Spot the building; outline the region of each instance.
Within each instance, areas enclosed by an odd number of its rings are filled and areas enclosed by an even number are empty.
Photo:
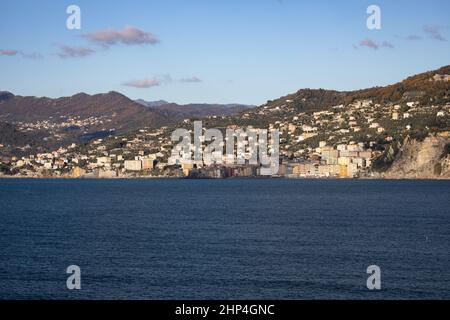
[[[339,173],[339,177],[343,178],[347,178],[348,176],[348,172],[347,165],[339,165],[340,169]]]
[[[150,170],[154,168],[154,160],[149,158],[144,158],[142,161],[142,169],[145,170]]]
[[[347,167],[347,177],[351,178],[355,178],[353,177],[357,176],[359,170],[358,169],[358,165],[355,163],[349,163]]]
[[[130,171],[141,171],[142,169],[142,161],[138,160],[127,160],[124,162],[124,166],[125,170]]]
[[[111,163],[111,158],[109,157],[98,157],[97,160],[97,164],[99,165],[103,165],[109,163]]]
[[[190,162],[185,162],[187,163],[182,163],[181,165],[184,177],[185,176],[189,176],[189,172],[194,168],[194,164]]]
[[[319,176],[326,177],[339,176],[340,172],[340,166],[338,165],[319,165],[318,169],[319,173]]]
[[[331,165],[339,164],[338,163],[339,151],[329,146],[324,146],[326,147],[322,147],[321,153],[322,157],[322,160],[326,161],[326,164]]]
[[[450,81],[450,75],[444,75],[436,74],[433,76],[433,80],[436,81]]]

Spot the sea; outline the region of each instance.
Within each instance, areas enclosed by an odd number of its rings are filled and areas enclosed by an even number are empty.
[[[111,180],[0,179],[0,299],[288,299],[450,299],[450,181],[414,180],[336,180],[244,179],[233,178],[217,180],[154,179]],[[69,289],[66,282],[72,275],[67,268],[78,265],[80,289]],[[379,289],[369,288],[367,282],[373,273],[367,271],[370,266],[377,266]]]

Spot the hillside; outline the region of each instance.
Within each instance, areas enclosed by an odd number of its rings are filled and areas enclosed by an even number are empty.
[[[209,121],[210,126],[224,127],[231,124],[264,126],[277,121],[287,121],[298,115],[304,116],[316,112],[329,111],[338,106],[345,108],[359,101],[370,101],[376,111],[383,113],[388,106],[401,105],[403,112],[411,108],[405,105],[409,102],[415,102],[420,110],[425,112],[428,108],[450,104],[450,81],[433,81],[435,74],[450,75],[450,66],[446,66],[439,69],[412,76],[400,82],[384,87],[377,87],[352,91],[340,91],[320,89],[301,89],[294,93],[272,100],[261,106],[245,110],[237,115]],[[443,125],[437,122],[437,126]],[[433,122],[434,117],[429,121]]]
[[[15,95],[9,92],[3,91],[0,95],[0,122],[13,124],[19,138],[20,133],[25,133],[29,138],[29,145],[33,148],[40,146],[46,148],[62,146],[74,142],[86,141],[111,135],[123,134],[143,128],[155,128],[165,125],[175,124],[186,118],[202,118],[214,115],[232,115],[244,110],[247,106],[239,105],[214,105],[200,104],[178,105],[161,100],[156,102],[134,101],[119,93],[114,91],[102,94],[90,95],[82,92],[72,96],[53,99],[45,97],[23,96]],[[23,139],[12,139],[14,135],[4,135],[3,144],[14,146]],[[37,135],[41,140],[31,138]],[[44,134],[46,139],[42,140]]]
[[[170,103],[163,100],[148,102],[141,100],[136,100],[136,102],[158,111],[170,118],[180,120],[191,118],[203,118],[211,116],[231,116],[250,108],[255,107],[253,106],[238,104],[186,104],[182,105],[174,103]]]
[[[450,81],[433,81],[433,76],[437,74],[446,75],[450,75],[450,65],[436,70],[426,72],[409,77],[402,81],[394,84],[383,87],[377,87],[352,91],[339,91],[319,89],[302,89],[292,94],[287,95],[272,101],[266,102],[269,108],[281,107],[286,104],[286,100],[290,100],[293,107],[299,112],[318,111],[334,105],[347,104],[351,103],[357,100],[371,100],[375,103],[400,103],[414,99],[423,105],[427,105],[435,103],[443,103],[448,102],[448,98],[450,94]]]
[[[371,149],[375,156],[372,166],[373,171],[387,171],[396,160],[395,156],[406,138],[420,142],[428,136],[450,130],[450,65],[439,69],[412,76],[389,86],[342,92],[322,89],[302,89],[294,93],[272,100],[261,106],[246,110],[235,116],[205,119],[202,124],[206,127],[219,128],[252,126],[258,128],[275,128],[280,130],[280,146],[282,155],[289,158],[308,159],[312,158],[321,141],[333,146],[340,144],[359,143]],[[187,128],[192,124],[181,124]]]
[[[103,129],[107,130],[114,129],[118,131],[137,128],[143,126],[155,127],[170,121],[154,110],[146,108],[117,92],[111,92],[104,94],[89,95],[84,93],[80,93],[69,97],[65,97],[54,99],[43,97],[25,96],[16,96],[7,92],[2,92],[0,95],[0,120],[13,123],[33,123],[43,121],[48,121],[54,123],[62,123],[72,119],[86,120],[90,118],[99,120],[90,124],[88,129],[89,131]]]
[[[36,131],[31,134],[29,133],[21,132],[18,128],[11,124],[3,122],[0,122],[0,146],[3,146],[0,150],[0,155],[10,156],[14,155],[19,156],[31,153],[32,152],[41,151],[47,148],[51,148],[53,146],[51,144],[47,143],[46,138],[49,134],[46,130]]]
[[[398,83],[387,86],[346,92],[318,89],[303,89],[254,108],[248,108],[235,115],[208,116],[202,119],[204,128],[266,128],[279,130],[280,164],[285,175],[297,177],[369,177],[400,178],[404,177],[429,178],[447,178],[450,158],[448,151],[450,138],[450,65],[436,70],[427,72],[410,77]],[[67,146],[58,150],[57,155],[40,155],[37,162],[33,157],[24,157],[22,162],[6,161],[4,165],[12,169],[20,166],[22,176],[38,176],[47,174],[78,176],[80,170],[89,176],[101,175],[126,177],[139,175],[172,176],[181,176],[185,173],[169,159],[174,144],[170,137],[175,129],[182,127],[192,131],[193,121],[177,110],[184,107],[158,103],[148,107],[133,102],[125,109],[130,111],[128,116],[122,118],[122,122],[134,118],[133,110],[147,110],[167,121],[163,127],[140,126],[125,133],[104,131],[104,137],[75,146]],[[42,120],[38,126],[23,123],[28,109],[17,103],[22,118],[15,118],[14,129],[24,133],[47,130],[50,135],[42,140],[50,144],[52,139],[60,139],[61,135],[79,122],[108,123],[114,121],[110,111],[119,106],[113,103],[117,93],[110,93],[107,98],[113,101],[101,100],[108,106],[94,118],[65,120],[55,129],[52,121]],[[85,104],[100,99],[99,95],[87,96],[81,94],[70,98],[76,102],[64,101],[72,112],[83,114]],[[145,171],[133,172],[126,168],[125,161],[134,159],[138,162],[150,159],[154,160]],[[3,117],[11,117],[5,105],[11,108],[10,101],[18,98],[4,92],[0,97]],[[48,111],[38,103],[49,106],[49,98],[37,98],[36,110]],[[46,113],[32,112],[34,117],[53,117]],[[54,101],[54,112],[62,111],[55,105],[65,105]],[[129,128],[139,124],[139,118]]]
[[[155,128],[165,124],[173,123],[175,121],[157,111],[145,107],[116,92],[92,95],[81,93],[68,97],[53,99],[45,97],[23,96],[18,96],[8,92],[0,92],[0,122],[4,122],[3,129],[9,132],[14,128],[14,133],[3,135],[2,142],[6,147],[1,150],[2,154],[9,154],[14,150],[20,149],[19,154],[37,149],[42,150],[49,150],[75,142],[88,141],[95,138],[116,134],[123,134],[144,127]],[[24,149],[23,145],[30,146]]]

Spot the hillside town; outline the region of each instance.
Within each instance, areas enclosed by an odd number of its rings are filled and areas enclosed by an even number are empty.
[[[373,173],[373,161],[386,150],[385,146],[401,136],[407,135],[419,127],[423,129],[423,119],[435,119],[449,122],[450,105],[433,105],[423,109],[417,101],[409,101],[402,104],[378,104],[368,100],[361,100],[345,105],[336,105],[319,112],[295,112],[293,101],[286,99],[282,105],[267,105],[244,112],[240,118],[245,119],[261,117],[274,120],[267,124],[268,131],[275,130],[280,131],[279,169],[274,176],[290,178],[344,178],[371,177]],[[144,128],[126,136],[112,136],[82,144],[74,143],[51,152],[39,153],[21,157],[0,157],[1,176],[28,177],[95,178],[172,177],[203,178],[256,177],[261,175],[261,165],[249,164],[250,150],[246,150],[245,158],[246,162],[242,164],[228,163],[225,155],[213,163],[206,161],[179,163],[171,161],[170,156],[176,142],[171,140],[170,135],[176,127],[167,126],[156,129]],[[223,130],[241,128],[239,124],[231,122],[236,118],[220,116],[211,116],[206,121],[208,127],[215,126]],[[191,128],[192,120],[186,118],[180,126]],[[70,119],[69,124],[78,124],[79,119]],[[247,125],[244,130],[254,129],[254,125]],[[30,126],[24,125],[23,130],[29,130]]]
[[[436,142],[428,142],[419,163],[429,163],[427,170],[434,175],[447,174],[450,164],[450,150],[449,135],[450,129],[449,66],[437,70],[417,75],[394,85],[349,92],[318,89],[304,89],[256,107],[246,108],[235,115],[212,115],[201,118],[202,124],[199,129],[202,139],[200,146],[189,141],[188,153],[198,151],[203,156],[195,161],[178,161],[173,156],[180,142],[171,135],[178,129],[195,136],[194,128],[199,119],[189,118],[161,124],[142,121],[144,115],[150,119],[156,119],[162,114],[134,102],[117,92],[95,95],[80,94],[60,100],[25,98],[7,92],[0,95],[4,119],[14,119],[11,112],[17,109],[25,110],[24,104],[32,101],[37,109],[44,102],[49,105],[40,111],[48,113],[46,117],[30,117],[30,113],[17,114],[18,118],[2,124],[3,134],[0,143],[0,177],[65,178],[152,178],[156,177],[215,178],[266,176],[264,165],[254,149],[261,141],[252,141],[251,131],[277,132],[277,152],[272,148],[270,153],[276,156],[270,162],[277,168],[271,175],[275,177],[296,178],[363,178],[380,177],[379,173],[388,170],[405,146],[405,141],[423,141],[434,136]],[[233,157],[223,143],[215,150],[214,161],[207,157],[209,145],[204,137],[210,128],[223,135],[230,131],[247,133],[246,142],[239,142],[238,136],[233,135]],[[57,104],[63,101],[67,107],[66,115],[59,114]],[[100,116],[93,116],[92,110],[115,110]],[[81,135],[64,138],[72,129],[80,131]],[[129,130],[117,131],[115,125],[122,126],[128,123]],[[48,140],[59,140],[59,144],[44,144]],[[72,108],[84,110],[81,114],[74,113]],[[127,112],[132,114],[133,123],[128,121]],[[235,138],[242,146],[234,148]],[[48,108],[54,108],[55,114],[49,112]]]
[[[162,152],[150,153],[141,148],[143,140],[136,138],[126,142],[127,147],[119,149],[107,149],[100,138],[92,143],[93,148],[86,153],[78,152],[75,144],[65,148],[61,148],[53,152],[34,155],[20,158],[2,159],[2,165],[12,165],[14,176],[31,177],[102,178],[163,177],[217,178],[234,177],[254,177],[260,175],[260,166],[247,164],[241,165],[235,165],[225,164],[225,155],[222,163],[207,164],[203,163],[193,163],[171,164],[167,162],[167,153]],[[327,146],[325,141],[321,141],[320,147],[313,149],[309,159],[281,157],[279,170],[276,176],[293,178],[310,177],[318,178],[323,177],[329,177],[352,178],[362,176],[368,176],[373,152],[360,144],[341,144],[335,147]],[[172,145],[169,143],[162,146],[162,150],[167,150]]]

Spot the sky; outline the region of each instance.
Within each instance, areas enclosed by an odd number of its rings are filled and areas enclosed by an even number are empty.
[[[138,0],[39,0],[0,0],[0,89],[16,94],[54,97],[69,96],[79,92],[93,94],[116,90],[133,99],[141,98],[150,101],[162,99],[179,103],[241,103],[258,105],[304,88],[321,88],[341,90],[352,90],[394,83],[414,74],[434,69],[450,64],[450,0],[388,0],[384,1],[346,0]],[[378,5],[381,13],[381,29],[371,30],[367,27],[369,5]],[[71,4],[80,7],[80,29],[68,29],[66,23],[70,15],[66,10]]]

